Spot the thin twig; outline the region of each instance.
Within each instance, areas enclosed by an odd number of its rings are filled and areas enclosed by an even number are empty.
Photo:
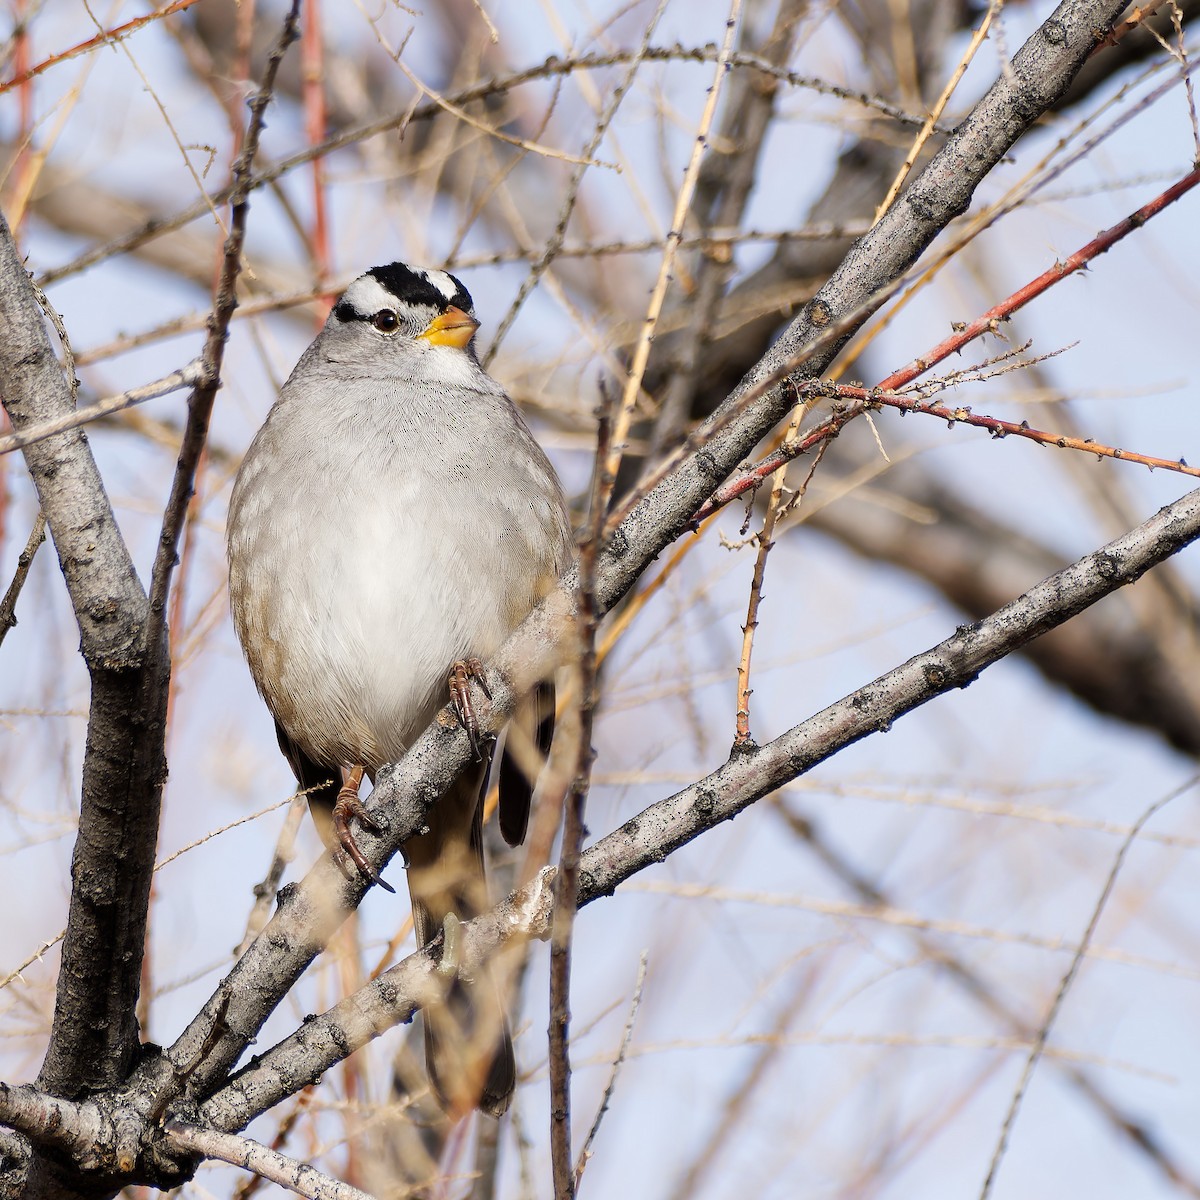
[[[483,358],[485,369],[493,361],[505,336],[515,321],[522,305],[561,250],[584,176],[610,125],[642,64],[649,42],[666,7],[667,0],[660,0],[646,26],[637,52],[631,60],[623,77],[599,117],[586,146],[571,173],[555,227],[541,254],[531,267],[498,327],[496,333]]]
[[[1193,777],[1148,807],[1137,820],[1120,846],[1072,960],[1060,983],[1050,1007],[1035,1036],[1029,1051],[1021,1077],[1011,1099],[980,1195],[980,1200],[987,1200],[1006,1150],[1011,1132],[1034,1071],[1045,1050],[1049,1034],[1088,951],[1091,941],[1128,853],[1144,825],[1165,806],[1200,783],[1200,776]]]
[[[576,1162],[574,1180],[577,1191],[584,1171],[593,1153],[592,1147],[615,1090],[616,1083],[628,1052],[643,994],[647,971],[648,951],[642,951],[629,1012],[618,1049],[600,1105]]]
[[[1200,183],[1200,166],[1169,187],[1152,200],[1122,220],[1099,234],[1062,261],[1058,262],[972,322],[963,326],[924,355],[881,381],[880,387],[886,390],[898,390],[984,333],[995,330],[996,325],[1070,275],[1086,268],[1089,263],[1165,209]]]
[[[686,256],[678,272],[685,283],[658,330],[675,335],[657,347],[656,376],[665,382],[656,396],[657,405],[643,462],[652,463],[683,438],[719,313],[728,300],[728,284],[735,272],[734,239],[727,243],[715,241],[700,253]],[[770,76],[745,73],[731,79],[714,141],[722,150],[705,158],[686,220],[678,224],[697,229],[702,234],[739,229],[758,176],[766,141],[772,128],[779,88]],[[739,43],[762,50],[768,61],[781,65],[790,59],[808,0],[780,0],[772,23],[760,31],[758,18],[768,6],[761,0],[752,0],[739,34]],[[754,320],[753,304],[739,304],[741,319]],[[669,327],[681,318],[685,324],[677,332]]]
[[[281,827],[269,867],[264,879],[253,887],[255,901],[247,921],[246,931],[240,944],[234,952],[235,959],[240,956],[267,923],[278,892],[284,870],[294,857],[294,844],[307,808],[307,797],[305,792],[299,792],[289,802],[289,810]]]
[[[750,727],[751,665],[755,632],[758,625],[758,614],[763,598],[763,586],[768,556],[774,545],[774,532],[778,521],[800,496],[804,494],[829,443],[822,444],[805,480],[794,496],[785,502],[782,497],[787,469],[782,467],[774,473],[771,492],[767,504],[762,527],[756,539],[757,549],[747,608],[747,616],[743,631],[742,647],[737,669],[737,704],[734,747],[744,749],[753,745]],[[796,410],[789,424],[784,441],[786,447],[796,440],[803,417],[808,410],[808,404],[798,400]]]
[[[1137,5],[1126,19],[1115,25],[1111,31],[1096,44],[1094,54],[1117,44],[1137,28],[1147,23],[1166,0],[1150,0],[1145,4]]]
[[[551,1153],[555,1200],[571,1200],[575,1194],[576,1175],[572,1164],[569,1060],[571,943],[579,892],[579,865],[585,831],[584,815],[594,755],[591,743],[595,715],[597,671],[596,636],[600,615],[595,594],[595,572],[605,517],[616,477],[609,471],[614,405],[601,382],[601,398],[587,528],[579,548],[576,628],[578,639],[577,693],[578,697],[577,743],[574,777],[567,792],[551,928],[549,1066],[551,1093]]]
[[[39,510],[27,542],[18,559],[17,566],[13,579],[0,603],[0,644],[2,644],[7,632],[17,624],[15,609],[17,601],[27,578],[38,548],[45,539],[45,518],[43,513]]]
[[[974,320],[956,329],[953,335],[882,381],[878,389],[857,389],[835,385],[832,389],[836,395],[916,411],[925,411],[942,418],[990,429],[997,437],[1012,434],[1064,449],[1084,450],[1108,457],[1132,459],[1146,466],[1200,476],[1200,472],[1183,462],[1146,456],[1030,428],[1024,423],[1014,423],[972,414],[968,409],[921,404],[912,398],[895,392],[986,332],[997,332],[1002,322],[1025,305],[1090,262],[1200,183],[1200,168],[1196,168],[1145,205],[1080,248]],[[790,446],[780,448],[720,487],[698,511],[694,519],[698,522],[758,485],[785,462],[822,440],[815,431]],[[850,418],[867,407],[866,402],[857,411],[837,414],[824,425],[824,437],[835,436]]]
[[[935,128],[950,99],[987,34],[993,20],[1003,6],[1004,0],[992,0],[982,20],[940,96],[934,104],[926,121],[918,133],[906,157],[876,213],[875,218],[876,224],[891,206]]]
[[[625,442],[648,363],[655,332],[671,278],[674,261],[683,232],[683,226],[708,148],[708,138],[716,113],[723,82],[730,68],[730,60],[741,7],[741,0],[732,0],[726,23],[725,35],[717,65],[693,143],[692,151],[676,200],[675,208],[656,279],[624,386],[621,403],[614,422],[613,437],[605,469],[615,480],[619,470]]]
[[[55,54],[0,84],[0,94],[29,81],[51,68],[80,55],[96,49],[103,45],[112,45],[124,40],[145,25],[192,6],[198,0],[175,0],[164,8],[131,20],[119,26],[101,32],[86,40]]]
[[[327,123],[324,84],[323,44],[319,0],[310,0],[306,6],[301,48],[302,66],[302,88],[306,136],[310,145],[316,145],[325,136]],[[330,267],[330,248],[326,209],[325,171],[323,158],[317,157],[312,161],[312,191],[313,203],[312,228],[306,242],[310,249],[310,256],[317,272],[317,283],[326,284]]]
[[[160,534],[150,590],[150,620],[161,623],[166,618],[165,603],[177,557],[179,543],[196,472],[207,437],[210,416],[218,387],[230,320],[237,304],[235,283],[240,273],[252,178],[251,169],[265,122],[265,111],[272,98],[276,75],[287,48],[299,37],[298,17],[300,0],[294,0],[279,38],[269,55],[261,87],[249,103],[250,117],[242,150],[234,166],[230,197],[232,210],[215,303],[201,360],[205,374],[189,398],[187,423]],[[159,654],[159,638],[151,636],[147,642],[151,655]]]
[[[43,942],[17,966],[0,980],[0,990],[6,989],[14,980],[23,979],[23,972],[35,963],[41,961],[43,955],[65,939],[66,929],[62,928],[59,932]]]
[[[694,521],[699,524],[737,497],[759,486],[785,462],[835,438],[851,420],[882,407],[930,416],[946,421],[948,425],[963,424],[988,430],[996,440],[1013,435],[1046,446],[1135,463],[1152,471],[1159,469],[1200,479],[1200,467],[1191,466],[1183,457],[1177,460],[1158,457],[1060,433],[1033,428],[1025,420],[1019,423],[975,413],[967,406],[953,407],[923,400],[909,393],[886,392],[849,385],[827,384],[814,381],[800,390],[811,396],[822,394],[831,399],[849,399],[853,403],[836,409],[831,417],[789,446],[782,446],[715,493],[697,512]]]
[[[988,430],[996,440],[1012,435],[1044,445],[1134,463],[1152,470],[1160,469],[1192,477],[1200,477],[1200,467],[1192,466],[1184,459],[1166,459],[1097,442],[1090,438],[1081,438],[1033,428],[1025,420],[1019,423],[975,413],[968,407],[925,402],[906,393],[883,393],[872,390],[840,385],[834,390],[856,401],[861,401],[864,411],[877,405],[930,416],[945,420],[951,426],[959,423]]]
[[[77,358],[65,323],[61,315],[50,301],[45,292],[37,283],[31,281],[31,288],[38,303],[53,327],[59,340],[63,358],[63,371],[67,381],[72,401],[77,403],[80,381],[77,372]]]
[[[1200,166],[1200,122],[1198,122],[1193,81],[1188,69],[1187,48],[1183,30],[1183,13],[1176,0],[1171,0],[1171,17],[1176,36],[1176,46],[1171,51],[1180,63],[1193,138],[1194,163]]]
[[[157,381],[129,391],[108,397],[56,419],[30,429],[0,437],[0,455],[9,453],[44,439],[150,400],[158,398],[183,388],[195,386],[204,376],[204,365],[197,359]]]

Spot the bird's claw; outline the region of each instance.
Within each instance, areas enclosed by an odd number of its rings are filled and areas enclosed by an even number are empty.
[[[364,772],[362,766],[354,766],[338,794],[333,811],[333,821],[338,843],[360,871],[373,882],[387,891],[394,893],[395,889],[383,879],[368,860],[357,843],[349,824],[351,819],[357,819],[362,826],[378,836],[384,832],[383,828],[375,818],[367,811],[358,794]]]
[[[477,761],[481,759],[479,722],[470,694],[470,680],[477,682],[487,699],[492,700],[481,660],[474,656],[456,661],[452,666],[448,678],[451,701],[460,724],[467,733],[473,754]]]

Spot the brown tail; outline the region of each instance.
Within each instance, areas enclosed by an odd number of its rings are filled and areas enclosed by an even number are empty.
[[[515,1085],[515,1065],[512,1043],[499,992],[490,971],[484,970],[472,981],[456,980],[440,1003],[427,1006],[424,1013],[427,1064],[432,1087],[447,1110],[456,1116],[476,1107],[495,1117],[507,1110]],[[409,860],[408,879],[417,944],[423,946],[441,932],[448,913],[466,922],[488,908],[482,844],[482,787],[484,770],[467,772],[428,813],[429,831],[406,842],[404,848]]]

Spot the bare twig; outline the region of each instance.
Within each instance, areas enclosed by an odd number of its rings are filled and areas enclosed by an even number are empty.
[[[1164,508],[1135,529],[1054,574],[985,619],[957,629],[949,638],[869,683],[761,747],[733,754],[721,768],[652,806],[591,846],[580,858],[578,903],[584,905],[611,894],[620,884],[853,743],[891,727],[896,718],[974,680],[982,670],[1073,616],[1200,538],[1200,493],[1198,489]],[[427,950],[412,955],[323,1015],[314,1017],[215,1092],[202,1107],[204,1119],[218,1128],[238,1128],[297,1089],[298,1080],[310,1080],[419,1008],[436,967]],[[546,937],[550,930],[554,908],[549,887],[555,873],[549,868],[491,912],[461,927],[461,969],[470,970],[513,937]],[[332,889],[367,890],[359,880],[346,880],[326,858],[301,883],[256,944],[268,941],[276,961],[295,934],[296,921]],[[447,768],[431,750],[443,738],[440,725],[427,730],[407,757],[387,778],[385,786],[406,795],[438,794],[435,770]],[[226,979],[205,1012],[230,992],[240,1020],[248,1002],[260,1003],[238,986],[241,964]],[[463,765],[471,754],[465,733],[457,730],[451,735],[460,741]],[[170,1053],[185,1054],[191,1030]]]
[[[1188,69],[1187,48],[1183,30],[1183,13],[1177,0],[1171,0],[1170,9],[1176,44],[1167,48],[1180,63],[1193,139],[1193,162],[1200,166],[1200,122],[1198,122],[1193,81]]]
[[[314,1168],[251,1139],[203,1127],[173,1116],[163,1125],[166,1136],[178,1149],[207,1158],[226,1162],[260,1176],[310,1200],[372,1200],[368,1193],[323,1174]]]
[[[1095,53],[1116,45],[1132,32],[1147,22],[1167,0],[1148,0],[1148,3],[1135,6],[1129,17],[1115,25],[1097,44]]]
[[[703,371],[704,354],[713,340],[717,316],[727,298],[727,285],[735,270],[734,250],[736,238],[724,243],[712,237],[706,246],[683,261],[678,271],[683,283],[669,302],[659,331],[670,330],[673,316],[686,313],[684,328],[657,345],[648,370],[653,377],[663,378],[646,461],[655,462],[664,447],[675,447],[684,435]],[[766,72],[737,74],[730,81],[713,143],[721,150],[705,157],[686,220],[678,223],[703,235],[739,228],[757,178],[779,91],[776,76]],[[770,6],[762,0],[749,0],[739,35],[741,48],[761,48],[765,63],[781,66],[789,60],[807,4],[805,0],[783,0],[775,10],[774,21],[761,33],[762,15]]]
[[[742,645],[737,668],[737,702],[734,747],[745,748],[753,744],[750,726],[751,668],[754,639],[762,600],[767,560],[774,543],[775,528],[780,518],[805,492],[827,446],[827,442],[822,444],[805,480],[786,502],[783,498],[786,470],[781,468],[775,472],[761,530],[755,537],[757,545],[745,623],[742,628]],[[798,400],[797,409],[789,425],[784,441],[785,447],[794,441],[807,406]]]
[[[103,45],[112,45],[125,39],[144,26],[192,6],[198,0],[174,0],[164,8],[131,20],[119,26],[106,30],[68,49],[53,55],[0,84],[0,94],[26,83],[51,68],[80,55],[94,50]]]
[[[1079,270],[1200,183],[1200,167],[1183,177],[1153,200],[1102,233],[971,322],[964,325],[925,354],[881,381],[878,389],[844,389],[838,385],[834,391],[851,398],[873,397],[890,406],[919,411],[919,403],[908,396],[887,395],[911,382],[984,333],[998,331],[1002,322],[1036,297]],[[974,416],[968,410],[937,407],[932,415],[992,429],[999,437],[1010,433],[1064,448],[1081,449],[1116,458],[1131,458],[1146,465],[1189,474],[1200,474],[1182,462],[1142,456],[1054,434],[1040,433],[1021,424]],[[697,512],[694,519],[698,523],[724,505],[756,487],[784,463],[815,444],[811,434],[789,446],[782,447],[720,487]],[[835,436],[854,413],[834,415],[824,436]]]
[[[1045,1050],[1051,1030],[1088,951],[1090,944],[1130,848],[1145,824],[1167,805],[1200,783],[1200,776],[1193,777],[1148,807],[1137,820],[1120,846],[1071,962],[1061,981],[1048,1011],[1040,1024],[1028,1054],[1021,1077],[1011,1099],[987,1173],[981,1189],[980,1200],[988,1200],[1005,1153],[1010,1135],[1034,1071]]]
[[[492,363],[507,333],[516,319],[522,305],[561,250],[584,176],[626,94],[633,83],[655,29],[666,7],[666,0],[660,0],[644,30],[638,51],[631,60],[623,77],[600,114],[589,139],[571,173],[555,227],[541,254],[531,267],[498,327],[494,337],[482,359],[485,368]]]
[[[648,951],[643,951],[640,959],[628,1016],[600,1105],[576,1161],[574,1178],[576,1191],[593,1152],[592,1148],[614,1093],[617,1081],[628,1052],[642,998],[647,973]]]
[[[1177,181],[1153,199],[1122,220],[1099,234],[1062,261],[1058,262],[976,319],[960,328],[925,354],[881,381],[880,387],[885,390],[899,389],[986,332],[994,332],[999,322],[1003,321],[1070,275],[1086,268],[1088,264],[1193,189],[1200,181],[1199,167]]]
[[[197,384],[205,373],[201,360],[195,360],[182,368],[150,384],[116,395],[108,397],[51,421],[0,438],[0,455],[9,453],[47,438],[139,404]]]
[[[309,0],[306,9],[301,51],[302,63],[302,81],[306,136],[310,146],[319,143],[325,134],[327,119],[324,85],[323,55],[324,51],[319,0]],[[305,242],[310,248],[310,257],[316,269],[318,285],[326,285],[330,269],[330,243],[326,212],[325,168],[323,158],[317,157],[312,160],[312,229]]]
[[[201,360],[204,376],[189,398],[188,417],[170,495],[164,514],[152,576],[150,600],[151,618],[161,623],[165,620],[165,606],[195,475],[204,448],[212,408],[218,388],[230,320],[237,303],[235,287],[241,268],[252,178],[251,170],[265,122],[265,111],[272,98],[277,71],[288,48],[299,36],[299,0],[294,0],[279,38],[269,55],[261,86],[249,103],[250,117],[243,146],[233,169],[233,182],[229,195],[232,210],[219,283]],[[157,653],[158,638],[149,639],[151,654]]]
[[[255,901],[248,918],[245,934],[234,955],[239,956],[266,924],[277,895],[284,870],[293,857],[295,840],[307,809],[307,795],[303,791],[294,797],[280,831],[266,876],[253,889]]]
[[[595,715],[597,672],[596,637],[600,614],[595,597],[595,572],[604,520],[616,478],[609,470],[614,405],[602,383],[588,522],[579,550],[576,600],[578,653],[577,682],[578,709],[576,758],[572,782],[567,792],[551,934],[549,1056],[551,1095],[551,1147],[555,1200],[568,1200],[575,1195],[576,1176],[572,1166],[569,1050],[571,945],[578,900],[580,855],[585,834],[584,815],[594,755],[591,743]]]
[[[62,941],[66,933],[65,928],[44,941],[19,964],[0,980],[0,991],[9,986],[14,980],[21,979],[23,971],[34,963],[40,961],[45,953]]]
[[[694,140],[692,150],[676,200],[675,209],[661,259],[658,274],[645,314],[622,392],[621,404],[614,422],[612,443],[604,469],[615,479],[619,470],[625,442],[648,363],[654,335],[671,280],[674,261],[683,232],[684,223],[708,148],[708,140],[724,80],[727,75],[741,8],[741,0],[731,0],[721,52]]]
[[[993,20],[1003,6],[1004,0],[992,0],[985,14],[941,94],[932,107],[925,123],[920,130],[878,209],[875,216],[876,223],[890,207],[900,190],[933,132],[945,108],[977,51],[984,41]]]
[[[43,513],[39,510],[27,542],[19,556],[15,573],[13,579],[0,602],[0,645],[9,631],[17,623],[15,612],[16,603],[27,578],[38,548],[45,539],[45,519]]]

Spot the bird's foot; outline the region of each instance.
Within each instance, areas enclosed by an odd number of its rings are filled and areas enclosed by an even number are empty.
[[[452,663],[448,679],[451,701],[460,724],[467,733],[474,756],[478,760],[482,757],[479,739],[479,723],[470,694],[470,681],[475,680],[490,701],[491,694],[486,681],[482,662],[478,658],[470,657]]]
[[[378,836],[385,831],[366,809],[358,795],[364,774],[364,769],[360,764],[352,767],[346,780],[339,792],[333,810],[333,822],[339,844],[361,872],[375,883],[393,894],[395,889],[384,880],[367,859],[358,845],[348,823],[354,817],[364,827]]]

